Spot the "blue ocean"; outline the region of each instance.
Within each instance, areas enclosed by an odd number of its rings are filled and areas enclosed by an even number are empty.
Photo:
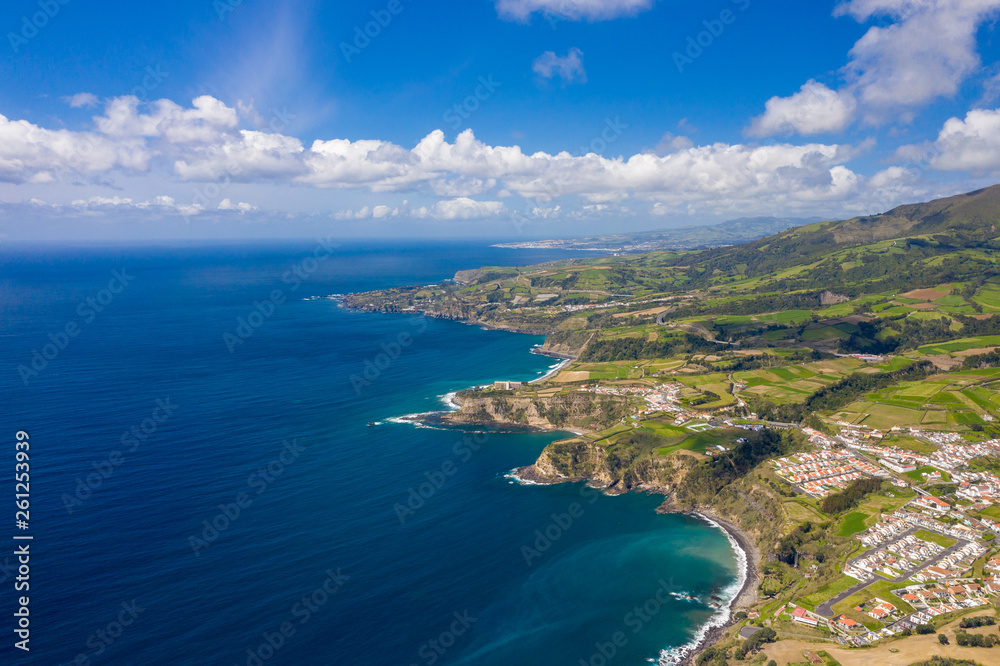
[[[661,498],[635,494],[608,498],[580,484],[526,487],[508,478],[511,469],[530,464],[556,433],[465,431],[416,425],[400,417],[446,409],[450,392],[499,379],[530,380],[546,372],[554,360],[529,352],[544,339],[411,315],[383,315],[351,311],[325,296],[393,286],[437,283],[462,269],[488,265],[524,265],[573,256],[567,252],[496,249],[482,242],[307,242],[78,247],[5,243],[0,248],[0,437],[0,505],[8,507],[0,524],[1,662],[5,664],[239,665],[627,665],[642,664],[687,645],[726,612],[710,606],[710,595],[732,596],[739,581],[739,559],[725,533],[695,517],[655,514]],[[30,520],[23,531],[15,525],[15,439],[21,430],[30,440]],[[14,648],[19,596],[30,596],[30,652]],[[28,589],[17,592],[17,546],[30,543]]]

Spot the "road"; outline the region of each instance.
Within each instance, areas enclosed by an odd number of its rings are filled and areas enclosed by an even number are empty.
[[[886,581],[901,583],[906,581],[920,570],[936,564],[949,555],[964,547],[969,542],[958,539],[957,543],[945,549],[933,558],[924,561],[912,567],[897,578],[889,579],[876,575],[855,585],[819,606],[816,611],[818,615],[827,618],[834,617],[833,606],[875,582]],[[894,539],[879,545],[875,549],[881,549],[923,528],[919,527],[913,527],[901,533]],[[850,561],[852,565],[856,560],[864,558],[866,554],[862,554]]]

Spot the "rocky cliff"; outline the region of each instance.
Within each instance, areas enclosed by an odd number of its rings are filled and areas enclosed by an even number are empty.
[[[489,389],[461,392],[455,400],[460,406],[459,410],[444,416],[443,420],[456,424],[483,424],[525,426],[553,430],[572,428],[603,429],[617,423],[632,412],[631,400],[623,397],[576,393],[548,396],[540,396],[509,391]]]

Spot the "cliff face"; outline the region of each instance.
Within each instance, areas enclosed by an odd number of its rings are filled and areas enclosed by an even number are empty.
[[[534,465],[519,471],[520,476],[540,482],[556,482],[585,480],[611,494],[618,494],[638,489],[658,491],[668,493],[682,480],[688,469],[695,464],[695,459],[682,455],[665,458],[646,456],[623,456],[615,448],[582,438],[574,438],[555,442],[546,447]]]
[[[443,416],[444,420],[457,424],[487,424],[529,426],[546,429],[573,427],[601,429],[617,423],[630,412],[630,400],[622,397],[575,393],[543,397],[519,395],[513,391],[487,390],[461,394],[455,399],[460,405],[459,411]]]

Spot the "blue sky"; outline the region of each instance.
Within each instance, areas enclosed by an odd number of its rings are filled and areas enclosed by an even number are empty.
[[[139,4],[72,0],[9,0],[0,11],[0,117],[0,232],[11,238],[241,237],[310,235],[548,237],[709,223],[750,215],[846,217],[993,184],[1000,167],[1000,47],[994,41],[1000,0],[868,0],[797,2],[750,0],[475,0],[441,3],[400,0],[322,2],[231,0]]]

